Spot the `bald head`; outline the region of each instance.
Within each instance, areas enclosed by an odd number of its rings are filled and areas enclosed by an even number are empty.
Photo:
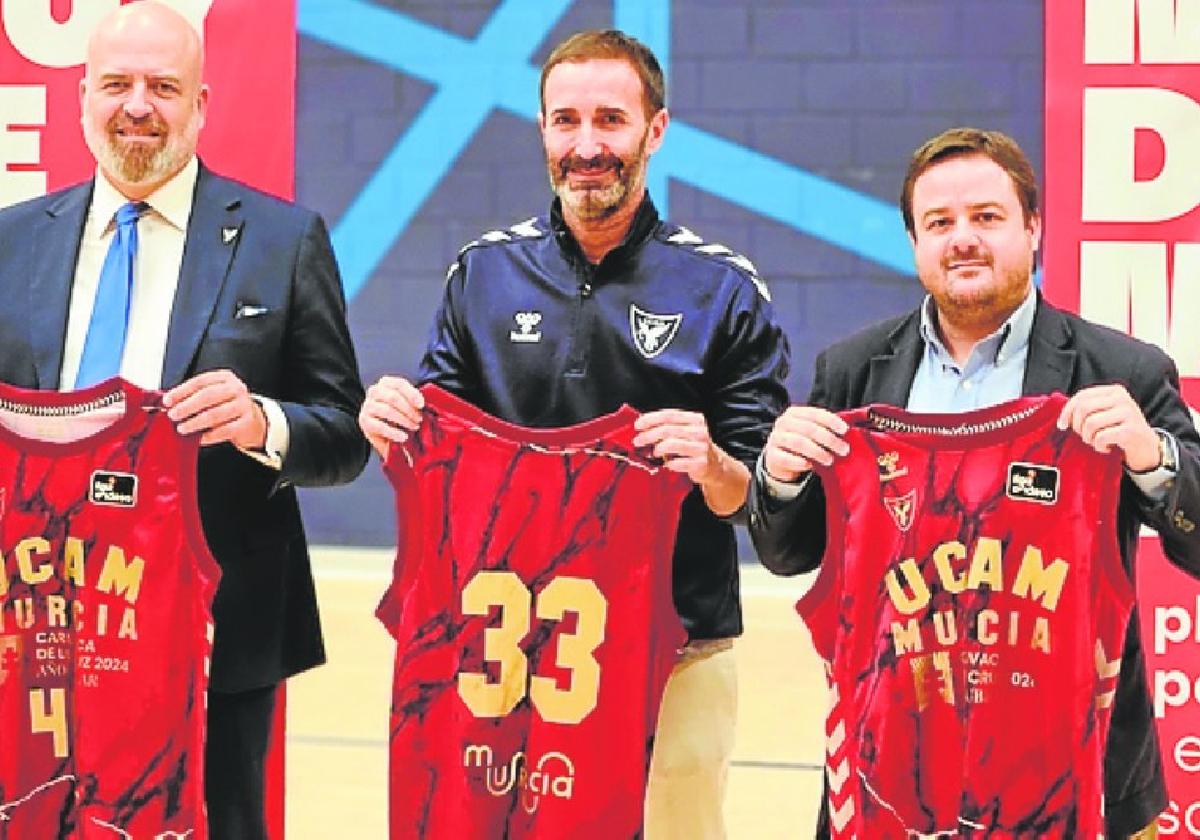
[[[208,89],[201,83],[203,51],[199,33],[185,17],[159,0],[142,0],[122,6],[102,20],[89,39],[85,75],[80,87],[82,119],[85,139],[103,175],[127,197],[138,201],[148,195],[180,171],[193,157],[207,107]]]
[[[159,50],[171,52],[184,67],[193,70],[197,83],[202,73],[203,51],[200,35],[188,19],[174,9],[158,0],[141,0],[123,5],[101,20],[89,38],[87,53],[87,71],[91,73],[97,60],[113,50],[143,50],[152,43]]]

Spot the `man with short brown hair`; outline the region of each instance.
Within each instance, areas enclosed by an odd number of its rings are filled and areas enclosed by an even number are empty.
[[[968,411],[1028,395],[1059,391],[1071,395],[1058,420],[1061,428],[1071,427],[1098,451],[1121,450],[1124,467],[1117,527],[1122,556],[1131,577],[1139,529],[1143,523],[1158,531],[1167,557],[1183,569],[1200,576],[1200,530],[1191,525],[1200,514],[1200,438],[1180,394],[1176,367],[1161,350],[1052,307],[1037,292],[1031,279],[1042,229],[1031,166],[1015,142],[1001,133],[961,127],[932,138],[912,156],[901,199],[918,273],[927,295],[919,310],[865,329],[819,354],[809,404],[790,407],[775,423],[758,468],[750,502],[751,533],[763,564],[778,574],[794,574],[818,567],[826,547],[825,498],[821,481],[812,475],[813,464],[829,465],[847,453],[846,424],[835,412],[879,402],[934,413]],[[1124,838],[1148,829],[1167,804],[1136,616],[1130,621],[1105,759],[1105,802],[1108,836]]]
[[[695,484],[678,521],[661,523],[677,535],[674,562],[674,602],[690,638],[666,688],[651,763],[646,809],[647,838],[723,838],[722,806],[736,713],[736,683],[731,641],[742,631],[734,537],[727,519],[742,510],[753,464],[771,421],[786,402],[787,345],[773,314],[765,288],[749,260],[676,225],[660,220],[645,189],[645,169],[668,127],[661,70],[648,49],[622,32],[594,31],[576,34],[553,51],[543,70],[539,124],[554,201],[549,215],[485,234],[465,247],[450,269],[446,290],[418,376],[509,422],[532,427],[567,426],[614,411],[624,402],[641,411],[635,445],[651,447],[668,469],[688,475]],[[384,377],[370,388],[359,420],[364,433],[381,454],[420,426],[423,399],[406,378]]]

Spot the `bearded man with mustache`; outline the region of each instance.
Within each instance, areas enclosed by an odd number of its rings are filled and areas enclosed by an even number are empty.
[[[1072,428],[1096,451],[1120,450],[1124,465],[1117,525],[1122,560],[1130,576],[1139,530],[1144,523],[1159,533],[1166,556],[1186,571],[1200,577],[1200,439],[1180,392],[1178,370],[1162,350],[1050,306],[1034,287],[1033,273],[1041,232],[1036,176],[1026,156],[1012,138],[995,131],[956,127],[935,136],[914,152],[902,187],[901,210],[926,298],[915,311],[870,327],[824,350],[817,358],[809,403],[790,407],[775,424],[758,466],[750,499],[750,531],[762,562],[776,574],[793,575],[819,566],[826,548],[826,498],[813,464],[828,466],[848,454],[846,422],[834,412],[881,403],[938,414],[983,408],[1023,396],[1061,392],[1070,396],[1057,421],[1060,429]],[[1104,760],[1106,837],[1156,837],[1155,818],[1167,804],[1136,616],[1129,624]],[[829,809],[824,808],[817,836],[829,835]]]
[[[613,30],[580,32],[555,47],[542,68],[539,125],[554,200],[548,215],[485,234],[465,247],[451,266],[445,296],[419,369],[418,381],[435,383],[507,422],[534,427],[565,427],[612,412],[625,403],[641,411],[634,445],[650,447],[668,469],[688,476],[694,484],[679,520],[660,523],[675,539],[673,601],[690,638],[667,685],[656,733],[615,732],[612,737],[654,738],[645,808],[647,838],[724,838],[722,806],[737,709],[732,641],[743,631],[732,519],[741,515],[753,465],[771,422],[786,403],[787,343],[776,321],[765,285],[748,259],[658,216],[645,185],[647,161],[660,147],[669,122],[662,71],[650,50],[626,34]],[[361,428],[381,455],[421,426],[424,399],[411,381],[387,375],[370,388],[360,416]]]
[[[102,19],[89,39],[85,72],[79,86],[83,136],[96,161],[96,176],[81,184],[0,211],[0,380],[29,389],[70,390],[120,376],[145,390],[163,390],[162,402],[180,434],[200,436],[197,484],[204,535],[223,573],[213,604],[214,638],[207,708],[205,796],[211,836],[233,840],[265,839],[264,762],[278,683],[325,660],[320,622],[295,487],[343,484],[359,474],[370,452],[354,421],[363,393],[347,325],[341,285],[326,227],[316,214],[220,176],[201,163],[195,152],[209,103],[200,34],[167,3],[143,0],[122,5]],[[115,252],[123,217],[138,245],[119,286],[104,284],[106,253]],[[94,310],[123,307],[123,324],[92,320]],[[94,339],[101,344],[107,367],[82,364]]]

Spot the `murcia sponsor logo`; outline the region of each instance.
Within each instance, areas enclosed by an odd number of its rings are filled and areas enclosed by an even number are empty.
[[[510,331],[509,338],[512,343],[537,343],[541,341],[541,332],[536,330],[542,319],[542,313],[535,311],[520,311],[513,314],[518,329]]]
[[[883,504],[900,530],[906,532],[910,529],[913,523],[916,504],[916,488],[901,496],[883,496]]]
[[[1056,503],[1059,490],[1059,472],[1057,468],[1034,464],[1018,462],[1014,462],[1009,465],[1006,493],[1010,499],[1030,501],[1048,505]]]
[[[877,462],[879,469],[881,483],[885,483],[900,477],[907,475],[907,468],[899,465],[900,453],[897,451],[891,451],[880,454],[877,458]]]
[[[90,502],[97,504],[126,507],[133,507],[136,503],[137,477],[132,474],[102,471],[97,471],[92,474],[88,496]]]
[[[507,765],[495,765],[493,749],[486,745],[467,745],[464,751],[463,762],[465,768],[477,768],[485,771],[484,783],[489,794],[496,797],[506,796],[516,788],[521,806],[526,812],[532,814],[536,812],[543,796],[549,796],[560,799],[572,799],[576,774],[570,759],[561,752],[551,751],[544,754],[534,763],[527,759],[522,751],[515,753]]]
[[[683,318],[682,313],[663,315],[648,312],[631,303],[629,313],[631,336],[639,352],[647,359],[655,357],[665,350],[677,333]]]

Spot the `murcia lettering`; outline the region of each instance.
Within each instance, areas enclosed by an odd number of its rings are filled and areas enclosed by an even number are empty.
[[[515,753],[507,764],[495,765],[493,749],[486,745],[468,745],[464,749],[463,766],[468,769],[480,769],[484,771],[484,784],[489,794],[496,797],[506,796],[516,789],[522,808],[531,815],[536,812],[544,795],[560,799],[572,799],[575,781],[575,770],[570,758],[561,752],[553,751],[545,753],[534,763],[529,762],[522,751]]]

